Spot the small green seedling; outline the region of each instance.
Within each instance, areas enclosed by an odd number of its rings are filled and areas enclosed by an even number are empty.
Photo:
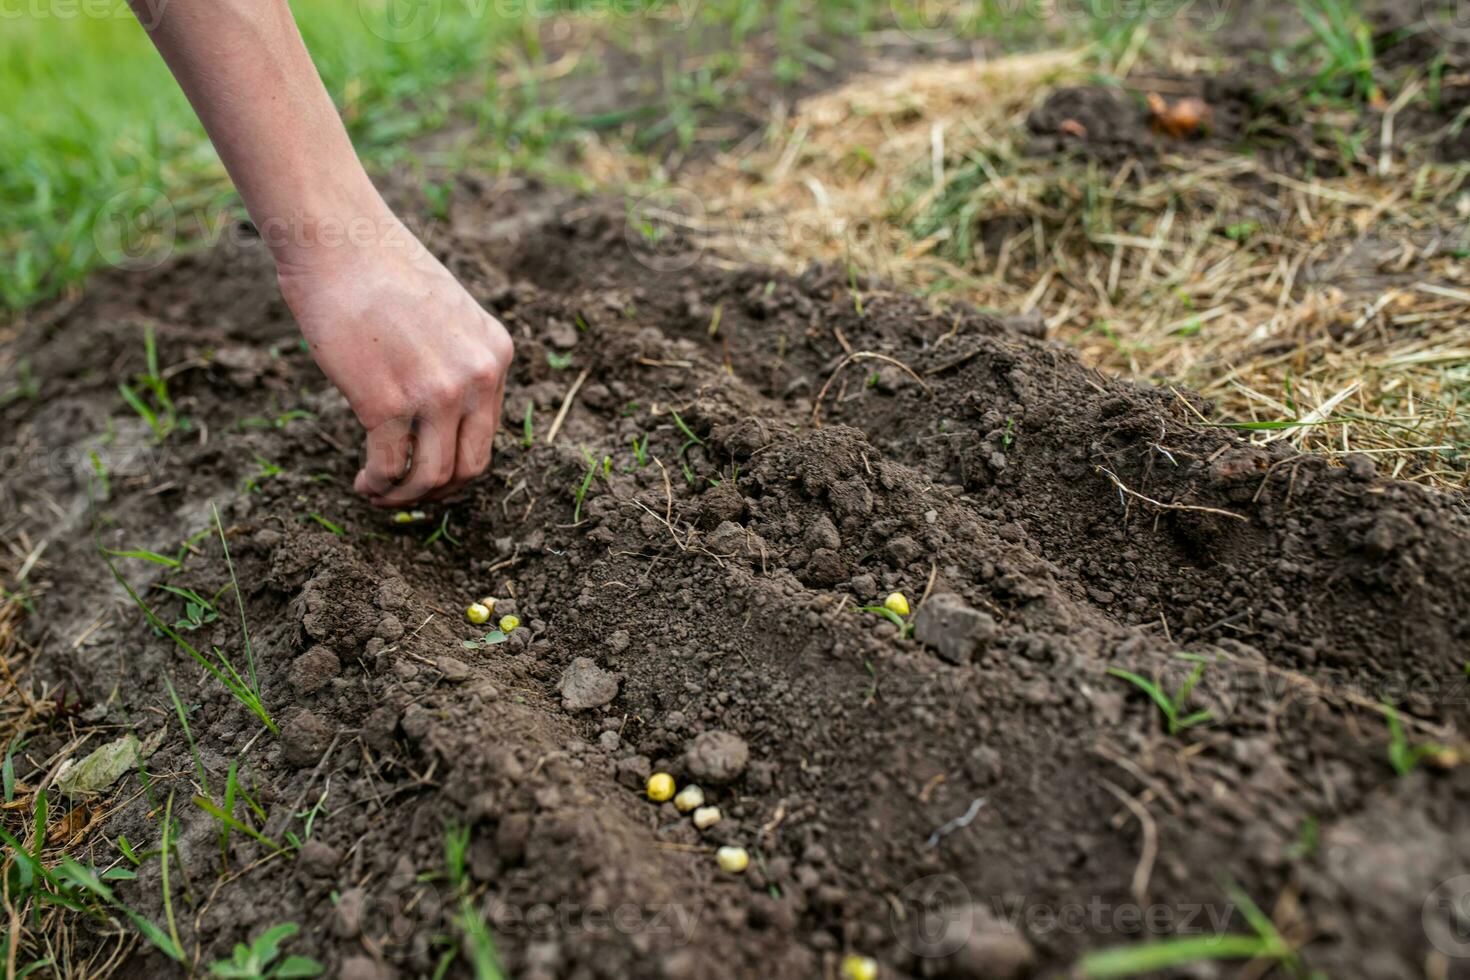
[[[572,356],[551,351],[546,351],[547,364],[554,370],[559,371],[565,370],[571,366],[572,362]]]
[[[440,525],[425,539],[424,546],[429,547],[442,538],[452,546],[456,548],[460,547],[460,543],[449,530],[447,522],[449,515],[447,511],[442,515]]]
[[[497,628],[478,639],[470,639],[462,641],[462,646],[467,649],[481,649],[506,642],[508,638],[507,634]]]
[[[158,442],[164,442],[179,426],[179,419],[168,389],[167,379],[160,372],[153,329],[149,326],[145,328],[144,339],[147,370],[135,376],[134,384],[118,383],[119,393],[127,404],[148,424]]]
[[[300,852],[306,840],[310,839],[318,816],[322,814],[325,802],[330,791],[330,777],[329,777],[322,793],[312,808],[297,813],[296,817],[303,822],[302,831],[300,835],[290,830],[285,830],[283,836],[294,851]]]
[[[704,440],[694,433],[677,411],[671,409],[671,414],[677,427],[686,437],[686,441],[679,451],[681,457],[691,447],[695,445],[705,446]]]
[[[324,967],[316,961],[303,956],[291,955],[277,963],[281,953],[281,945],[299,932],[299,926],[291,922],[270,927],[248,945],[237,943],[231,959],[214,962],[208,967],[212,975],[230,980],[289,980],[293,978],[311,978],[319,976],[324,972]]]
[[[236,429],[264,429],[268,428],[283,429],[294,421],[315,419],[315,415],[309,411],[298,409],[294,409],[279,413],[275,417],[251,416],[240,419],[236,424]]]
[[[308,512],[306,516],[335,535],[345,537],[348,533],[345,528],[337,524],[319,513],[314,512]]]
[[[1458,755],[1453,748],[1431,741],[1411,743],[1406,733],[1397,711],[1391,704],[1384,702],[1381,707],[1386,719],[1389,731],[1388,759],[1398,775],[1405,776],[1413,772],[1425,760],[1449,767],[1458,761]]]
[[[1108,674],[1128,681],[1146,693],[1157,705],[1166,717],[1169,734],[1176,737],[1183,730],[1213,719],[1213,714],[1207,709],[1184,715],[1180,713],[1186,707],[1190,696],[1203,675],[1206,664],[1200,661],[1172,698],[1154,682],[1134,673],[1118,668],[1109,668]]]
[[[219,618],[214,602],[224,590],[216,594],[213,600],[204,598],[192,589],[160,583],[156,588],[174,595],[184,600],[183,614],[174,625],[176,629],[192,631],[214,622]]]
[[[604,457],[604,461],[600,463],[584,450],[584,454],[589,462],[589,468],[581,482],[574,492],[575,507],[573,523],[580,523],[580,517],[585,498],[600,467],[610,466],[610,457]]]
[[[859,607],[859,611],[883,617],[893,623],[899,630],[901,638],[909,638],[913,632],[913,624],[893,610],[883,605],[871,605]]]
[[[637,468],[642,468],[646,466],[648,461],[648,457],[647,450],[649,437],[646,433],[640,442],[637,436],[632,437],[631,442]]]
[[[470,964],[477,980],[505,980],[505,974],[495,942],[489,928],[471,896],[467,871],[467,855],[471,833],[470,828],[448,823],[445,828],[445,841],[444,846],[447,877],[452,888],[458,894],[460,911],[457,917],[463,939],[461,946],[463,954]]]
[[[110,471],[95,449],[90,451],[90,458],[97,483],[97,498],[104,501],[110,499]]]
[[[275,735],[280,731],[265,707],[260,692],[253,654],[253,647],[244,610],[243,598],[217,510],[213,513],[216,532],[221,542],[232,589],[236,596],[246,661],[246,673],[242,674],[218,648],[213,649],[213,656],[207,656],[184,639],[176,629],[164,622],[138,594],[119,570],[112,558],[117,557],[138,558],[178,569],[181,563],[147,551],[111,551],[101,546],[100,534],[96,541],[99,552],[112,575],[156,631],[165,635],[203,667]]]
[[[263,481],[274,478],[284,472],[282,467],[263,458],[259,454],[255,454],[254,458],[259,470],[254,476],[247,479],[243,488],[246,493],[258,492]]]
[[[1102,950],[1085,955],[1078,965],[1080,976],[1088,978],[1122,978],[1138,976],[1197,962],[1220,960],[1267,960],[1277,962],[1291,975],[1304,976],[1299,957],[1274,924],[1246,894],[1233,885],[1227,885],[1227,892],[1232,902],[1255,931],[1255,935],[1233,934],[1206,936],[1183,936]]]

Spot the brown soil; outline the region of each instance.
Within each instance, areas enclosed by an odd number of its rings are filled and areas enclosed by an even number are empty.
[[[878,957],[887,976],[1001,977],[1064,972],[1085,951],[1177,933],[1250,932],[1228,882],[1264,908],[1312,966],[1334,976],[1397,977],[1454,965],[1429,944],[1450,926],[1429,893],[1470,861],[1470,771],[1393,771],[1379,701],[1397,702],[1415,743],[1462,727],[1470,600],[1470,518],[1464,500],[1377,478],[1366,456],[1340,468],[1212,426],[1198,398],[1106,378],[1015,324],[965,310],[940,310],[819,269],[798,280],[756,269],[720,271],[675,248],[651,257],[625,232],[622,209],[513,187],[460,191],[435,246],[518,338],[507,420],[534,404],[535,445],[522,448],[518,426],[501,433],[493,476],[419,527],[399,528],[350,494],[359,430],[301,348],[259,248],[225,246],[148,273],[102,276],[79,303],[28,324],[18,344],[42,390],[4,409],[1,499],[14,531],[45,542],[30,638],[45,649],[32,683],[64,681],[83,702],[17,756],[17,778],[34,789],[73,731],[167,733],[145,790],[135,773],[113,790],[117,806],[72,849],[98,866],[115,862],[117,835],[156,848],[168,790],[182,827],[172,897],[184,943],[208,962],[277,921],[303,925],[292,947],[348,977],[428,976],[459,936],[457,900],[443,876],[445,823],[469,824],[472,887],[513,977],[825,977],[849,951]],[[168,552],[207,527],[217,503],[239,568],[265,700],[283,733],[274,738],[122,600],[93,544]],[[222,887],[216,822],[190,804],[195,765],[169,706],[165,676],[179,689],[212,786],[237,759],[277,838],[325,795],[308,847],[255,866],[266,850],[236,834]],[[142,326],[152,323],[189,431],[156,448],[116,395],[116,380],[142,369]],[[750,759],[729,782],[704,787],[725,818],[706,834],[640,791],[650,769],[722,776],[739,754],[690,743],[713,730],[742,739]],[[1207,663],[1190,707],[1212,719],[1171,736],[1156,706],[1109,667],[1162,676],[1172,692],[1196,666],[1182,652]],[[136,585],[168,581],[211,594],[228,583],[218,542],[204,537],[179,571],[123,560]],[[484,593],[510,598],[525,625],[503,645],[474,649],[460,610]],[[859,609],[894,589],[921,605],[917,639]],[[162,922],[160,867],[151,859],[119,895]],[[240,635],[228,615],[190,635],[243,663]],[[718,871],[713,847],[742,843],[754,857],[743,878]],[[122,975],[170,976],[167,960],[138,943]],[[110,498],[88,508],[92,445],[110,465]],[[581,371],[590,371],[554,446],[543,436]],[[610,457],[573,520],[585,454]],[[423,541],[444,516],[456,544]],[[649,463],[637,466],[630,442],[647,434]],[[257,426],[294,409],[313,417]]]

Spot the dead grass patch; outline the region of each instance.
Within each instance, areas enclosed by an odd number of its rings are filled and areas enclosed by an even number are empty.
[[[1091,79],[1087,53],[1067,50],[964,63],[924,64],[855,80],[804,102],[760,137],[678,178],[703,204],[689,222],[718,256],[798,269],[814,260],[840,264],[900,285],[1014,314],[1040,314],[1051,336],[1073,344],[1093,363],[1142,379],[1197,388],[1260,441],[1287,439],[1307,452],[1376,454],[1387,473],[1440,486],[1464,486],[1470,473],[1470,419],[1460,405],[1470,397],[1470,276],[1465,237],[1467,165],[1419,163],[1412,153],[1352,149],[1344,177],[1322,178],[1274,169],[1261,156],[1184,140],[1147,157],[1107,163],[1077,155],[1031,155],[1025,120],[1053,89]],[[592,152],[590,163],[605,178],[637,177],[611,155]],[[1383,126],[1416,92],[1378,111]]]

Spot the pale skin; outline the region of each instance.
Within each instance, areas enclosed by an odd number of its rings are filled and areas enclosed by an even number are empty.
[[[486,312],[400,221],[371,184],[304,45],[286,0],[129,0],[199,116],[274,258],[279,286],[320,368],[346,399],[366,431],[367,453],[354,488],[377,506],[394,507],[453,495],[488,467],[514,344],[503,325]]]

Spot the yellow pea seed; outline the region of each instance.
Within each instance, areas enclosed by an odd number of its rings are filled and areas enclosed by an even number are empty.
[[[497,602],[497,598],[490,596],[479,599],[479,604],[484,606],[493,614],[495,610]]]
[[[521,623],[520,619],[514,615],[505,615],[499,621],[499,627],[502,632],[508,634],[520,627]]]
[[[749,864],[749,854],[743,847],[733,846],[722,846],[716,852],[717,863],[722,870],[730,874],[739,874],[744,872]]]
[[[901,617],[909,615],[910,611],[910,605],[905,595],[900,592],[893,592],[887,596],[884,602],[884,607]]]
[[[667,773],[658,772],[653,774],[647,779],[646,792],[649,799],[655,802],[665,802],[672,798],[675,792],[675,781],[673,776]]]
[[[721,812],[717,806],[703,806],[694,810],[692,821],[698,830],[705,830],[717,824],[722,818]]]
[[[703,791],[699,786],[691,784],[683,788],[674,798],[674,804],[679,811],[686,813],[696,809],[704,804],[705,798]]]
[[[465,615],[467,620],[471,623],[477,625],[485,624],[490,618],[492,612],[482,604],[477,602],[471,604],[467,607]]]
[[[414,519],[411,513],[407,511],[400,511],[393,514],[391,519],[394,524],[405,524],[412,523]]]
[[[877,980],[879,973],[879,965],[875,959],[855,954],[849,954],[844,957],[841,966],[841,973],[844,980]]]

